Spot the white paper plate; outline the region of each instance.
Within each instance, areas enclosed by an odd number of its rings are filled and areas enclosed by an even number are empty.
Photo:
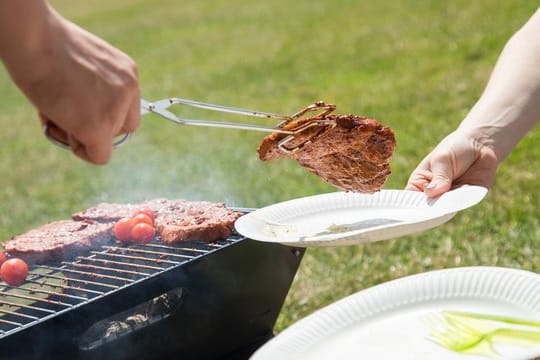
[[[476,186],[464,186],[448,192],[436,199],[429,199],[421,192],[401,190],[384,190],[371,194],[339,192],[318,195],[287,201],[262,208],[239,218],[234,225],[240,234],[252,239],[298,246],[336,246],[349,245],[394,238],[426,230],[444,223],[449,220],[459,211],[479,203],[487,193],[487,188]]]
[[[291,360],[396,359],[404,360],[435,359],[439,360],[462,359],[476,360],[497,359],[531,359],[540,353],[540,347],[523,347],[495,344],[498,356],[483,356],[458,354],[443,347],[428,339],[430,332],[425,320],[429,316],[447,310],[472,312],[540,321],[540,276],[526,271],[494,267],[466,267],[428,272],[392,281],[358,292],[320,310],[292,325],[265,344],[252,356],[251,360]]]

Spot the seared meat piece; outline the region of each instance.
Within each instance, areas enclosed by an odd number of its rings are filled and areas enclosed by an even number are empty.
[[[229,237],[233,233],[234,222],[243,214],[226,208],[224,204],[204,201],[179,201],[176,203],[170,203],[157,212],[155,220],[156,229],[164,243],[175,243],[185,241],[213,241]]]
[[[114,240],[112,229],[117,221],[122,218],[131,216],[135,209],[145,207],[152,209],[156,213],[155,222],[156,230],[163,242],[170,243],[185,241],[213,241],[229,237],[233,232],[235,220],[243,214],[227,209],[224,204],[201,201],[154,199],[138,204],[113,204],[103,203],[73,215],[73,220],[65,220],[52,222],[12,238],[4,243],[4,250],[9,256],[22,258],[29,263],[43,263],[53,260],[65,260],[97,248]]]
[[[157,213],[162,209],[173,205],[185,202],[184,200],[153,199],[139,204],[128,204],[106,203],[101,203],[95,206],[74,214],[72,215],[72,219],[77,221],[86,220],[101,222],[116,222],[121,219],[126,217],[130,217],[136,209],[145,207],[150,209]]]
[[[111,204],[103,203],[79,213],[73,214],[73,220],[88,220],[104,222],[115,222],[124,217],[129,217],[135,209],[145,207],[155,211],[155,227],[163,242],[170,243],[195,240],[200,241],[213,241],[231,236],[234,226],[234,221],[243,214],[225,208],[225,204],[202,201],[190,201],[182,199],[173,200],[165,199],[154,199],[138,204]]]
[[[312,126],[294,135],[292,140],[282,145],[286,150],[280,149],[279,144],[288,134],[274,133],[264,138],[257,150],[262,161],[267,161],[279,158],[292,158],[324,180],[340,189],[347,191],[372,193],[380,190],[390,174],[390,168],[389,163],[394,151],[396,143],[393,131],[375,120],[356,115],[325,115],[297,120],[294,124],[294,129],[287,128],[287,130],[293,130],[316,120],[331,120],[336,124]],[[285,151],[293,148],[293,151]]]
[[[108,222],[115,222],[125,217],[129,217],[137,207],[135,205],[127,204],[105,203],[101,203],[99,204],[80,212],[76,213],[72,215],[72,219],[78,221],[88,220],[107,223]]]
[[[6,253],[13,257],[19,257],[29,263],[43,263],[51,260],[64,259],[68,259],[112,241],[112,223],[100,223],[88,221],[79,221],[63,220],[49,223],[20,235],[14,237],[10,240],[4,243],[4,248]]]

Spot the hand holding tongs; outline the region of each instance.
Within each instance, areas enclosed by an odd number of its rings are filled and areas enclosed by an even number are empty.
[[[292,140],[294,135],[310,127],[315,126],[328,125],[333,123],[333,121],[324,119],[325,115],[331,112],[335,109],[335,105],[325,103],[321,101],[315,103],[307,107],[301,111],[291,116],[288,116],[256,111],[211,104],[178,98],[169,98],[150,102],[141,98],[141,105],[140,110],[142,115],[150,113],[155,113],[166,119],[181,125],[190,125],[227,128],[245,130],[279,133],[289,135],[279,142],[279,148],[287,152],[295,150],[283,147],[284,144]],[[271,127],[249,124],[222,122],[218,121],[186,119],[179,117],[167,109],[176,104],[180,104],[210,110],[264,118],[276,119],[283,120],[275,127]],[[69,149],[71,147],[66,142],[54,136],[50,130],[55,125],[47,122],[43,127],[44,134],[53,143],[61,147]],[[303,115],[308,112],[320,109],[324,110],[314,120],[298,127],[291,126]],[[128,140],[131,134],[127,133],[119,136],[114,143],[114,147],[118,147]]]

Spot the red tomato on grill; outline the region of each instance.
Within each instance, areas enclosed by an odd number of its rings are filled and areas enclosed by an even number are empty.
[[[153,218],[152,218],[146,214],[142,213],[140,213],[132,217],[134,224],[135,225],[141,223],[146,223],[153,226],[154,223]]]
[[[0,266],[7,260],[7,256],[6,255],[4,252],[0,252]]]
[[[132,218],[121,218],[115,225],[113,229],[113,232],[115,236],[119,241],[124,242],[130,242],[131,240],[131,233],[133,226],[134,228],[135,223]]]
[[[152,222],[155,220],[155,215],[154,211],[149,208],[147,208],[143,207],[135,210],[132,215],[132,217],[136,217],[139,214],[144,214],[151,218]]]
[[[118,240],[125,243],[129,243],[133,242],[138,243],[145,243],[150,241],[155,236],[154,219],[154,212],[147,208],[141,208],[134,211],[131,217],[119,220],[115,225],[113,229],[114,234]]]
[[[3,281],[12,286],[16,286],[21,285],[25,281],[28,274],[28,267],[26,263],[22,260],[18,258],[12,258],[7,260],[1,265],[0,270],[0,275]]]
[[[155,234],[155,229],[153,226],[143,222],[136,224],[133,228],[131,232],[131,240],[137,243],[146,243],[151,241]]]

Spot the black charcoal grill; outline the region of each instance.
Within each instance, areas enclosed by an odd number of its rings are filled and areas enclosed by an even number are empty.
[[[0,293],[0,359],[245,359],[273,335],[272,329],[303,255],[303,249],[254,241],[235,234],[229,238],[212,243],[184,243],[176,245],[166,245],[156,241],[143,245],[122,246],[113,244],[66,262],[31,267],[26,283],[18,287],[4,287]]]

